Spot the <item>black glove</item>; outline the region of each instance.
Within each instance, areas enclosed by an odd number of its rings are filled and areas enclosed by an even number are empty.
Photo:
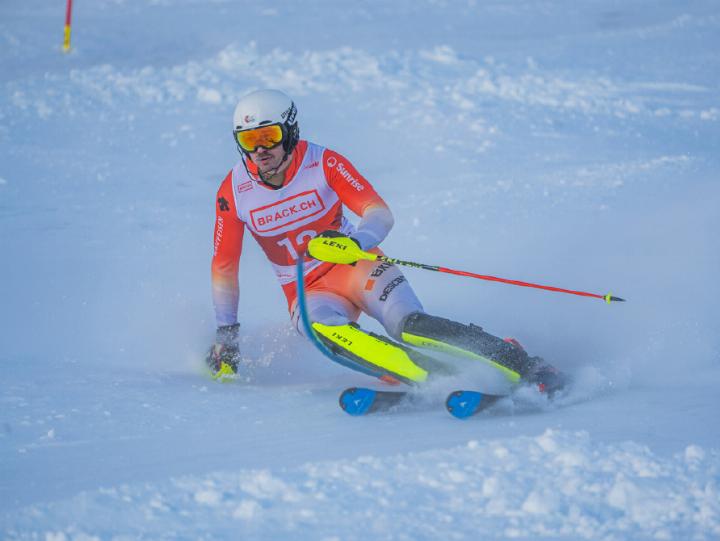
[[[349,264],[353,267],[357,262],[357,260],[346,260],[342,251],[337,254],[330,254],[326,253],[318,258],[324,261],[335,263]],[[322,238],[347,239],[356,245],[360,249],[362,250],[362,248],[357,240],[342,233],[336,230],[326,230],[319,234],[316,238]],[[310,248],[312,244],[310,244],[308,248],[308,255],[312,256],[317,254],[310,253]],[[340,259],[336,259],[334,258],[340,254]],[[314,242],[314,238],[311,242]]]
[[[225,370],[230,369],[233,374],[237,372],[237,368],[239,360],[238,334],[240,326],[239,322],[232,325],[221,326],[217,328],[215,342],[210,348],[206,357],[206,362],[213,376],[231,375],[226,373],[222,373],[223,365],[228,366]]]

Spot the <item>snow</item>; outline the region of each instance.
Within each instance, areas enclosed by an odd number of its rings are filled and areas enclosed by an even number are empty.
[[[440,450],[404,453],[385,457],[362,456],[352,459],[316,462],[275,471],[240,469],[199,476],[187,476],[149,485],[135,484],[83,493],[61,502],[25,509],[15,519],[11,539],[17,530],[28,538],[59,535],[59,530],[37,526],[37,516],[55,527],[65,525],[61,534],[73,539],[83,534],[103,538],[135,538],[172,539],[181,531],[184,538],[200,538],[210,529],[216,537],[231,536],[240,529],[246,539],[348,539],[383,538],[394,539],[475,538],[479,529],[488,532],[488,538],[545,537],[569,539],[616,538],[628,535],[635,539],[678,539],[690,532],[705,532],[710,538],[720,534],[720,487],[708,478],[718,476],[718,454],[689,461],[681,452],[667,459],[656,456],[646,447],[630,442],[610,445],[592,441],[587,432],[547,430],[537,437],[522,436],[503,441],[473,442]],[[583,457],[579,462],[565,460],[566,456]]]
[[[719,539],[720,424],[719,251],[720,56],[720,12],[716,2],[523,1],[269,2],[254,6],[234,0],[100,0],[75,5],[72,53],[60,53],[64,5],[30,0],[0,4],[0,299],[0,538],[50,541],[152,539]],[[199,363],[214,334],[208,275],[215,189],[238,156],[228,134],[234,102],[245,93],[264,86],[281,87],[297,99],[302,136],[345,153],[391,203],[397,225],[382,247],[393,256],[498,276],[619,295],[629,302],[614,304],[410,270],[406,273],[429,312],[476,323],[501,336],[512,336],[574,375],[578,385],[554,405],[528,391],[465,423],[442,411],[442,384],[413,407],[374,417],[351,419],[336,406],[341,388],[375,382],[327,362],[290,328],[279,288],[255,243],[247,241],[241,269],[241,346],[246,368],[238,382],[217,385],[200,374]],[[491,383],[466,363],[467,377]]]

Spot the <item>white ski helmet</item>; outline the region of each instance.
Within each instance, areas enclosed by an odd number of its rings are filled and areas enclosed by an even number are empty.
[[[297,109],[291,98],[279,90],[263,89],[251,93],[241,98],[236,106],[233,117],[233,132],[234,138],[237,132],[274,124],[280,125],[283,131],[283,148],[288,155],[299,142],[299,127],[296,119]],[[244,153],[246,152],[238,145],[239,150]]]

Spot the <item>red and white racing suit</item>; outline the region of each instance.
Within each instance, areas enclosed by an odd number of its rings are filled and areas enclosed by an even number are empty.
[[[300,141],[293,151],[290,164],[285,174],[286,182],[276,190],[259,180],[256,167],[250,160],[239,162],[225,178],[217,194],[212,267],[212,289],[218,327],[236,323],[239,297],[238,272],[245,228],[249,229],[271,263],[286,296],[291,316],[297,327],[296,300],[296,261],[300,254],[304,254],[309,240],[325,230],[337,230],[356,239],[364,250],[379,251],[376,247],[387,235],[393,224],[392,214],[386,204],[370,184],[345,157],[333,151],[306,141]],[[399,338],[403,319],[412,312],[422,311],[422,306],[402,273],[394,265],[360,260],[355,266],[333,264],[308,258],[305,267],[308,312],[311,320],[329,325],[341,325],[357,319],[362,311],[379,321],[391,336]],[[362,218],[356,229],[343,215],[343,205]]]

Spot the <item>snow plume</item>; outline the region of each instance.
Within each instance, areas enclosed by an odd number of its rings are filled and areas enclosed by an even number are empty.
[[[661,458],[643,446],[631,442],[610,444],[593,441],[586,432],[547,430],[540,435],[485,442],[471,440],[459,447],[383,457],[365,456],[356,459],[309,463],[297,468],[277,470],[241,470],[194,477],[184,477],[162,483],[133,484],[88,492],[62,502],[26,508],[2,519],[6,539],[152,538],[157,539],[238,537],[249,540],[280,539],[310,540],[323,539],[357,540],[370,538],[379,540],[484,539],[671,539],[713,540],[720,536],[720,455],[692,445],[672,457]],[[44,526],[38,528],[37,517],[43,517]]]

